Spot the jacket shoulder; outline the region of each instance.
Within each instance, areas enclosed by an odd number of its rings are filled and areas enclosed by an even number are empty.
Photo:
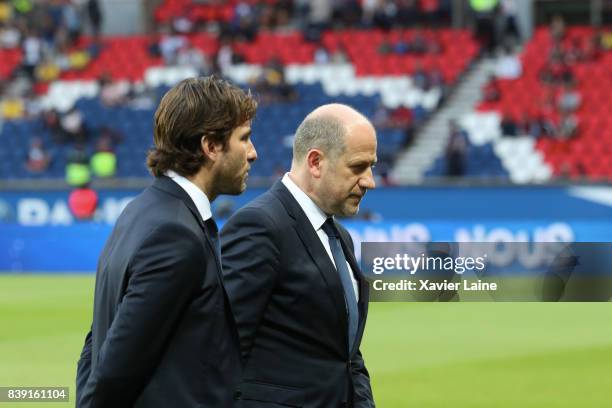
[[[238,219],[243,219],[247,218],[254,223],[262,223],[271,227],[279,223],[283,223],[283,219],[288,216],[287,212],[280,200],[272,193],[268,191],[247,204],[236,212],[228,221],[228,223],[232,222]]]

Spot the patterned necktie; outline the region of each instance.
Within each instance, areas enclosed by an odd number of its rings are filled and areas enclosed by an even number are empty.
[[[359,318],[357,302],[353,285],[346,259],[341,243],[338,231],[334,223],[332,218],[328,218],[322,226],[323,231],[327,234],[334,261],[342,283],[348,315],[348,341],[349,353],[352,349],[356,337]]]

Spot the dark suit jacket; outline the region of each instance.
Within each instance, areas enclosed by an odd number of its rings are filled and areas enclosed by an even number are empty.
[[[234,392],[240,381],[240,359],[238,337],[230,306],[222,282],[220,262],[194,203],[184,190],[168,177],[161,177],[129,204],[118,220],[99,260],[96,277],[93,324],[84,346],[77,371],[77,407],[231,407],[234,403]]]
[[[347,231],[338,225],[347,259],[358,278],[360,291],[358,336],[353,350],[348,351],[347,332],[347,314],[341,280],[324,247],[302,209],[286,187],[279,180],[270,190],[240,210],[225,223],[221,236],[225,283],[237,322],[244,365],[242,391],[243,407],[287,407],[327,408],[347,406],[353,407],[374,407],[369,377],[359,347],[366,320],[368,304],[368,287],[353,255],[353,243]]]

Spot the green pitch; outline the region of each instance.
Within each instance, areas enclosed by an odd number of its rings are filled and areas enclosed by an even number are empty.
[[[371,304],[367,330],[362,350],[371,375],[377,404],[381,408],[428,407],[593,407],[610,406],[612,354],[612,305],[588,303],[560,304],[506,303],[400,304],[396,303]],[[84,336],[90,323],[93,291],[93,276],[0,276],[0,386],[70,386],[71,400],[69,404],[21,404],[0,403],[0,407],[74,407],[74,380],[76,364]]]

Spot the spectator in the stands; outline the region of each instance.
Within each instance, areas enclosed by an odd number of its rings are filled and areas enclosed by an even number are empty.
[[[388,108],[380,101],[373,116],[372,122],[377,129],[404,129],[413,124],[413,118],[412,113],[408,108],[401,106],[394,108]]]
[[[44,147],[43,140],[37,137],[31,138],[30,145],[28,151],[26,163],[26,167],[30,172],[35,173],[41,173],[45,171],[49,166],[51,160],[51,156]]]
[[[17,27],[16,23],[8,22],[10,23],[0,24],[0,49],[10,49],[17,48],[21,41],[21,32]]]
[[[121,132],[113,128],[104,125],[100,128],[98,136],[98,144],[102,146],[109,146],[113,151],[118,144],[122,143],[124,136]]]
[[[295,99],[297,96],[295,89],[286,81],[284,73],[284,68],[281,62],[277,59],[273,58],[265,64],[260,75],[254,79],[254,87],[264,103],[281,102],[287,102]]]
[[[599,60],[603,51],[604,51],[602,41],[602,32],[598,29],[586,43],[583,54],[583,58],[585,62],[591,62]]]
[[[68,154],[65,169],[65,175],[66,181],[70,186],[77,187],[83,186],[89,183],[91,179],[91,172],[89,166],[89,156],[83,144],[77,143]]]
[[[91,27],[93,37],[99,37],[102,23],[103,21],[103,15],[98,0],[87,0],[87,13]]]
[[[400,34],[400,38],[393,44],[391,46],[391,51],[396,54],[401,55],[407,54],[412,51],[411,48],[410,40],[407,33],[405,32]],[[417,53],[419,52],[414,52]]]
[[[0,2],[0,24],[5,24],[9,22],[13,17],[13,10],[12,6],[9,1],[3,0],[1,1]]]
[[[191,44],[186,44],[179,49],[177,57],[177,65],[186,67],[190,67],[194,68],[198,72],[198,76],[205,76],[210,74],[212,70],[209,62],[206,56],[200,49],[195,46]]]
[[[187,46],[187,40],[185,36],[177,32],[172,28],[169,33],[164,33],[161,38],[159,44],[159,48],[160,52],[165,64],[170,66],[176,64],[178,52],[181,48]]]
[[[522,112],[522,117],[518,124],[519,129],[523,131],[525,135],[528,135],[535,139],[537,139],[543,136],[543,130],[540,121],[541,116],[538,114],[531,115],[526,112]]]
[[[438,54],[442,51],[440,43],[433,37],[429,38],[426,37],[422,29],[417,28],[408,43],[408,52],[419,55],[422,54]]]
[[[334,64],[343,64],[348,62],[349,61],[347,49],[346,51],[345,47],[341,44],[331,53],[330,62]]]
[[[377,50],[379,54],[385,55],[390,54],[394,52],[394,46],[388,38],[384,38],[379,44]]]
[[[601,30],[593,36],[595,40],[599,40],[599,44],[597,45],[601,50],[602,51],[607,51],[612,50],[612,31],[601,31]]]
[[[559,41],[563,40],[566,34],[566,30],[565,21],[561,15],[557,14],[552,18],[550,26],[550,30],[551,36],[554,40]]]
[[[0,100],[0,118],[9,119],[19,119],[25,117],[25,105],[22,99],[14,96],[9,96]]]
[[[574,81],[574,75],[572,70],[568,64],[566,64],[562,57],[558,56],[553,56],[550,61],[543,69],[540,74],[540,77],[543,82],[550,85],[557,85]]]
[[[74,107],[61,116],[59,123],[62,132],[65,136],[65,138],[68,142],[81,143],[85,143],[89,137],[89,133],[83,115],[78,108]]]
[[[578,109],[581,103],[581,96],[576,87],[574,83],[566,83],[559,94],[558,99],[558,107],[561,112],[572,112]]]
[[[544,137],[548,137],[555,136],[557,130],[555,125],[550,115],[545,114],[544,112],[540,112],[535,120],[532,121],[531,131],[531,135],[536,138]]]
[[[501,43],[505,45],[515,45],[521,42],[521,33],[518,22],[517,13],[517,0],[501,0],[500,7],[500,23]]]
[[[358,25],[361,20],[361,6],[359,0],[337,0],[331,1],[332,5],[332,23],[338,27],[349,27]]]
[[[520,58],[515,54],[510,46],[506,46],[501,55],[497,59],[495,71],[496,76],[501,79],[515,79],[519,78],[522,74],[522,64]]]
[[[409,27],[415,25],[419,19],[419,1],[420,1],[422,6],[423,1],[417,0],[400,0],[395,2],[395,6],[397,10],[395,14],[395,18],[397,23],[402,27]],[[427,10],[429,5],[426,4],[425,7],[421,7],[425,14],[429,12],[425,10]],[[430,18],[425,18],[428,20]]]
[[[64,2],[62,12],[62,24],[65,28],[68,35],[68,44],[72,45],[76,44],[81,34],[82,29],[82,25],[79,11],[74,1],[67,0],[69,1]]]
[[[366,24],[371,24],[375,28],[381,29],[387,31],[391,28],[396,18],[397,14],[397,9],[394,4],[391,3],[384,0],[378,0],[372,8],[368,11],[368,15],[364,17],[366,20]]]
[[[548,86],[543,89],[544,92],[542,97],[539,102],[539,108],[542,113],[550,117],[554,115],[557,111],[557,88],[553,86]]]
[[[289,0],[278,0],[273,4],[262,2],[259,5],[258,25],[260,28],[272,30],[289,25],[293,12],[293,1]]]
[[[230,24],[230,30],[233,38],[250,42],[254,40],[257,32],[257,15],[254,6],[245,1],[238,1],[234,9],[234,16]]]
[[[100,91],[100,99],[105,106],[116,106],[121,105],[127,102],[130,91],[130,84],[126,81],[113,81],[113,80],[109,72],[104,72],[98,80]]]
[[[372,123],[376,129],[386,129],[390,127],[391,115],[391,109],[386,107],[382,101],[383,100],[379,100],[376,108],[372,117]]]
[[[362,0],[362,22],[363,26],[368,28],[372,27],[373,22],[374,14],[377,8],[379,1],[377,0]]]
[[[304,2],[301,8],[302,12],[305,16],[303,26],[304,34],[304,38],[309,41],[318,42],[321,38],[321,31],[328,28],[331,20],[332,10],[332,3],[328,0],[309,0]]]
[[[468,144],[466,132],[461,129],[455,120],[450,120],[449,125],[450,135],[446,149],[446,175],[453,177],[460,177],[464,175],[466,171],[466,159]]]
[[[483,90],[483,96],[485,102],[498,102],[501,98],[501,89],[498,81],[496,75],[490,75],[489,80],[485,86]]]
[[[190,16],[191,10],[189,6],[186,6],[183,11],[183,12],[173,17],[171,22],[173,30],[178,33],[185,35],[193,32],[194,28],[194,23]]]
[[[107,178],[112,177],[116,174],[117,158],[113,146],[113,141],[111,136],[104,134],[102,134],[97,143],[96,150],[92,156],[90,162],[91,169],[94,176],[101,178]]]
[[[557,137],[561,139],[569,139],[577,134],[579,122],[577,116],[572,113],[562,112],[560,117],[558,129],[557,133]]]
[[[437,67],[432,67],[429,73],[429,87],[425,90],[439,89],[441,93],[441,102],[446,96],[447,92],[447,88],[443,74],[441,70]]]
[[[570,44],[566,51],[564,51],[564,60],[569,64],[573,64],[581,62],[585,60],[585,50],[583,46],[581,38],[576,37],[571,39]]]
[[[35,79],[35,72],[36,68],[43,58],[43,43],[36,31],[29,29],[26,33],[22,45],[22,50],[23,54],[22,63],[22,67],[25,73],[33,80]]]
[[[54,109],[50,109],[42,112],[42,118],[43,127],[51,132],[52,135],[55,142],[60,144],[66,142],[60,125],[60,114]]]
[[[440,42],[432,36],[433,37],[427,38],[422,29],[418,28],[412,33],[406,31],[402,32],[396,42],[392,42],[387,38],[381,42],[378,49],[379,53],[384,54],[394,53],[399,55],[412,54],[418,55],[427,54],[439,54],[443,50]]]
[[[475,38],[481,43],[483,50],[489,54],[492,54],[497,44],[494,21],[496,10],[498,4],[498,0],[470,0],[469,3],[474,13],[476,22],[475,27]]]
[[[412,74],[412,81],[416,88],[423,90],[428,90],[430,87],[430,80],[429,73],[425,69],[421,61],[417,60],[415,64],[414,70]]]
[[[317,64],[326,64],[330,62],[330,55],[328,51],[324,46],[320,44],[315,50],[314,55],[314,62]]]
[[[501,131],[502,136],[514,137],[518,135],[518,128],[517,124],[510,114],[506,112],[503,114],[502,119],[500,123]]]
[[[43,111],[43,107],[39,97],[34,93],[32,89],[30,89],[23,94],[23,101],[25,110],[25,114],[26,118],[38,119]]]
[[[233,48],[231,40],[227,36],[222,36],[219,41],[220,41],[220,46],[218,50],[215,58],[216,68],[222,75],[226,76],[228,71],[234,64],[238,64],[244,62],[244,58],[241,54],[236,52]]]

